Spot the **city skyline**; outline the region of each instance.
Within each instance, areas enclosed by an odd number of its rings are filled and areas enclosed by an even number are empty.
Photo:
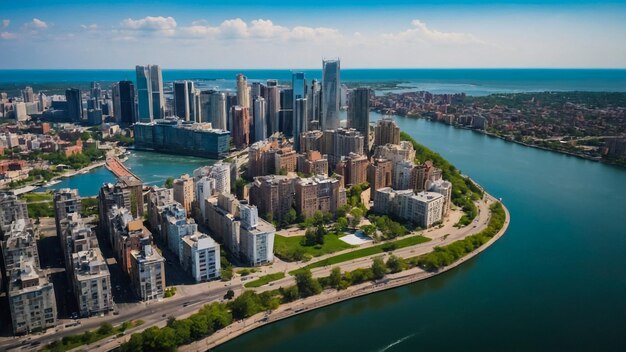
[[[5,54],[0,61],[1,69],[30,68],[125,68],[158,57],[163,68],[317,68],[321,57],[340,57],[348,68],[457,68],[562,67],[607,68],[624,67],[626,48],[620,41],[626,34],[626,26],[618,15],[626,10],[626,3],[615,2],[598,5],[588,1],[554,1],[544,6],[534,1],[521,1],[511,4],[457,0],[444,4],[434,1],[418,4],[398,0],[383,4],[367,1],[357,3],[346,1],[337,4],[326,1],[315,5],[297,5],[275,0],[260,6],[248,1],[238,1],[227,4],[189,1],[184,7],[168,1],[148,6],[145,1],[120,2],[114,1],[103,4],[87,4],[71,1],[42,1],[35,4],[16,4],[5,7],[0,19],[0,50]],[[245,53],[256,52],[254,59]]]

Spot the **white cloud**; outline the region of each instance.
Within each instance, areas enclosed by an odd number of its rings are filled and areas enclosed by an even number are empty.
[[[253,20],[248,23],[239,18],[225,20],[219,26],[212,26],[205,20],[194,21],[191,26],[179,28],[179,34],[184,37],[215,39],[223,39],[236,40],[240,39],[273,40],[283,41],[292,40],[318,40],[330,37],[338,38],[340,35],[336,29],[320,27],[316,28],[311,27],[299,26],[291,28],[274,24],[271,20],[265,19],[259,19]]]
[[[416,19],[411,22],[413,27],[398,33],[384,34],[382,35],[383,39],[388,40],[412,42],[425,42],[449,44],[486,44],[485,42],[474,35],[469,33],[451,32],[444,32],[432,29],[430,29],[423,21]]]
[[[126,19],[121,22],[121,28],[125,30],[131,30],[148,32],[152,32],[157,34],[170,35],[175,34],[177,23],[173,17],[154,16],[147,16],[147,17],[140,19],[135,20],[130,18]]]
[[[32,28],[39,29],[44,29],[48,28],[48,27],[47,23],[37,18],[33,18],[33,19],[29,24]]]
[[[11,21],[8,19],[3,19],[2,22],[2,26],[3,28],[7,28],[10,24]]]
[[[96,24],[89,24],[87,25],[83,24],[82,23],[80,27],[84,29],[90,30],[94,30],[98,29],[98,25]]]
[[[14,39],[16,38],[16,34],[11,32],[7,32],[5,31],[0,33],[0,38],[6,40]]]

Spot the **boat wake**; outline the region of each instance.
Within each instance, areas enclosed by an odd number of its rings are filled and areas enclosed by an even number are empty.
[[[397,345],[413,337],[416,334],[411,334],[395,341],[379,350],[376,352],[384,352]]]

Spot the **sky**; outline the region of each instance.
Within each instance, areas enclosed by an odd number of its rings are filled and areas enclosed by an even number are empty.
[[[478,1],[472,0],[426,1],[388,0],[333,1],[239,0],[156,1],[139,0],[75,1],[56,1],[48,0],[16,1],[0,0],[0,69],[48,69],[131,68],[138,64],[159,64],[165,69],[204,68],[319,68],[322,58],[339,57],[344,68],[625,68],[626,61],[626,1],[552,0]]]

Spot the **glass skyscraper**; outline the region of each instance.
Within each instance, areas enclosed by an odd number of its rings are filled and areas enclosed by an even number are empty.
[[[323,60],[322,83],[322,115],[321,126],[322,130],[335,129],[339,128],[339,115],[340,93],[340,63],[339,58],[335,60]]]

